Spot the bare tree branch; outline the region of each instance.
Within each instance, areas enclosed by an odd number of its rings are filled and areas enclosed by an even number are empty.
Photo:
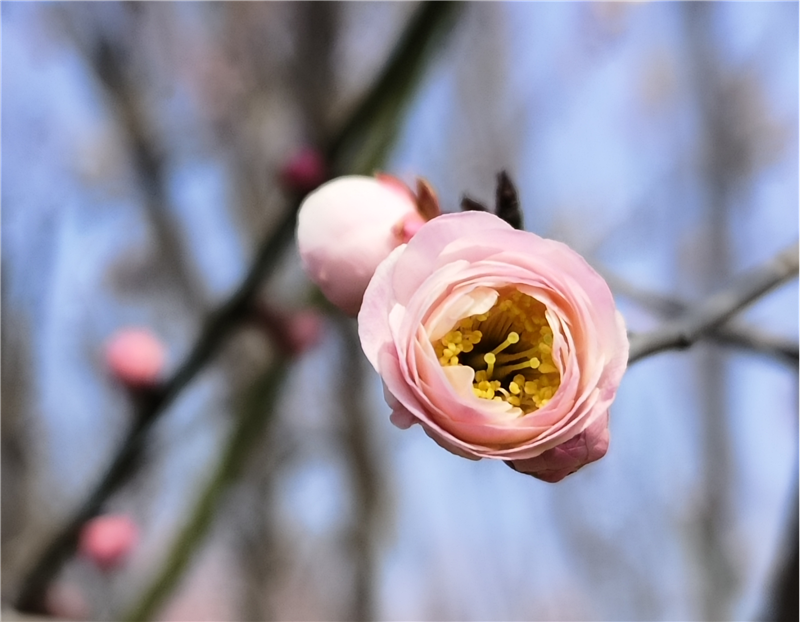
[[[78,32],[72,19],[88,20],[71,9],[61,13],[63,26],[70,34],[76,48],[83,56],[88,66],[103,89],[110,108],[127,140],[137,184],[143,192],[144,206],[154,228],[158,244],[158,250],[165,258],[165,265],[174,272],[176,282],[189,309],[207,309],[204,284],[195,266],[186,260],[190,257],[170,215],[163,155],[158,145],[154,144],[152,128],[143,105],[140,87],[132,83],[126,66],[130,52],[118,41],[111,37],[99,26],[87,38],[86,33]],[[137,11],[128,11],[128,19],[133,20],[139,19]]]
[[[164,565],[149,584],[138,603],[123,618],[132,622],[150,620],[179,581],[190,562],[198,544],[203,541],[213,523],[219,500],[240,471],[248,453],[254,447],[263,427],[275,419],[275,404],[287,367],[285,361],[279,360],[271,364],[250,390],[239,418],[224,448],[214,471],[198,498],[187,520],[173,544]]]
[[[665,350],[686,348],[710,331],[716,329],[741,310],[765,294],[797,275],[798,271],[798,254],[799,246],[795,245],[779,253],[766,263],[734,280],[728,287],[706,299],[675,320],[667,323],[659,329],[649,333],[631,336],[629,363]]]
[[[348,467],[354,499],[354,516],[351,522],[349,542],[354,566],[354,587],[347,618],[356,622],[367,622],[375,619],[375,598],[376,542],[380,526],[383,492],[386,488],[380,462],[377,458],[370,434],[370,414],[366,410],[364,402],[365,380],[363,363],[364,359],[354,321],[337,314],[340,332],[342,336],[341,387],[342,423],[343,429],[342,440],[348,461]]]
[[[766,332],[759,328],[736,320],[732,320],[712,329],[706,334],[706,338],[717,343],[754,351],[779,360],[784,363],[797,367],[800,361],[800,349],[798,342]],[[603,276],[615,293],[630,299],[644,307],[668,319],[673,319],[688,311],[691,305],[684,301],[658,293],[645,290],[615,275],[602,271]]]

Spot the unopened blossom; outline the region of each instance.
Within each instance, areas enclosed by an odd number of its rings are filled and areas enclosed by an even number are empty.
[[[78,550],[85,557],[89,559],[102,569],[107,570],[113,569],[123,563],[137,543],[139,534],[137,525],[129,516],[122,514],[111,514],[96,517],[87,522],[84,526],[80,534]]]
[[[426,191],[422,200],[400,182],[388,177],[345,176],[334,179],[321,186],[304,200],[298,214],[297,241],[303,268],[331,302],[350,315],[358,314],[364,292],[376,268],[395,248],[409,240],[438,207],[428,186],[421,182]]]
[[[134,388],[145,388],[157,384],[164,370],[166,355],[165,347],[159,339],[149,330],[145,328],[125,328],[114,334],[107,343],[105,353],[106,362],[112,374],[125,385]]]
[[[281,182],[286,189],[302,194],[312,191],[325,181],[327,173],[325,162],[320,151],[311,147],[306,147],[291,156],[281,168],[279,173]]]
[[[45,609],[47,613],[56,618],[74,620],[89,620],[90,611],[88,603],[81,588],[75,582],[59,580],[50,585],[45,596]]]
[[[254,319],[262,326],[264,330],[286,354],[297,356],[302,354],[319,344],[322,339],[324,331],[324,319],[321,313],[313,309],[302,309],[290,312],[279,311],[266,304],[262,304],[257,307]]]
[[[515,469],[553,483],[587,464],[604,456],[608,446],[608,412],[627,364],[628,344],[624,323],[606,283],[579,255],[561,243],[514,229],[491,213],[465,212],[441,216],[424,225],[407,245],[397,248],[378,268],[365,293],[359,317],[359,333],[365,353],[384,381],[392,422],[403,429],[417,423],[440,445],[461,457],[502,459]]]

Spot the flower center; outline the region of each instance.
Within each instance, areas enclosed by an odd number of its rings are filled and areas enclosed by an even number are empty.
[[[514,289],[500,290],[498,299],[488,312],[463,318],[443,338],[432,343],[442,367],[459,365],[471,367],[475,372],[473,391],[478,398],[506,402],[528,413],[544,406],[551,400],[561,382],[560,374],[552,359],[553,332],[546,318],[544,304],[533,298]]]

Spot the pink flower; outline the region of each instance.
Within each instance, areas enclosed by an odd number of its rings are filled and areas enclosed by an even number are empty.
[[[166,355],[164,347],[158,338],[150,331],[144,328],[125,328],[114,334],[106,345],[106,362],[113,375],[123,383],[133,388],[146,388],[157,384],[164,368]]]
[[[356,315],[360,307],[363,294],[377,266],[398,246],[408,241],[429,217],[422,215],[418,198],[400,182],[386,176],[375,178],[360,176],[346,176],[329,181],[305,198],[298,215],[297,241],[303,268],[331,302],[350,315]],[[427,206],[436,199],[426,194]]]
[[[495,216],[477,211],[440,216],[423,226],[409,243],[393,251],[377,270],[366,291],[358,318],[361,343],[367,357],[383,378],[393,423],[404,429],[418,422],[429,436],[452,453],[472,459],[488,458],[506,460],[512,468],[553,483],[605,454],[608,444],[608,412],[627,363],[628,343],[623,320],[603,279],[576,253],[563,244],[514,229]]]
[[[127,557],[138,541],[138,527],[126,514],[99,516],[87,522],[81,531],[78,549],[80,553],[95,563],[104,570],[109,570],[121,564]]]

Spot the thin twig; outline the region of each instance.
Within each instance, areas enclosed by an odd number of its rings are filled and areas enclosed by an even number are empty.
[[[125,135],[131,156],[133,170],[138,187],[143,190],[143,204],[154,227],[159,251],[164,254],[165,264],[173,271],[178,286],[188,308],[196,310],[207,308],[203,284],[196,270],[186,259],[190,255],[183,251],[183,243],[170,216],[169,201],[167,197],[164,166],[164,160],[154,140],[142,102],[141,94],[131,80],[125,67],[126,57],[130,50],[123,49],[121,43],[108,36],[99,27],[92,37],[87,37],[86,33],[78,32],[69,16],[75,14],[74,9],[62,12],[61,24],[70,34],[74,46],[79,50],[104,92],[106,99],[119,127]],[[135,13],[130,12],[129,19],[135,19]]]
[[[48,543],[22,582],[22,587],[15,601],[15,608],[22,612],[45,613],[44,602],[47,587],[76,548],[81,526],[99,512],[104,502],[129,479],[144,448],[146,438],[154,423],[178,395],[213,356],[231,332],[247,315],[258,288],[278,263],[277,259],[293,239],[296,215],[301,199],[296,196],[277,226],[264,239],[243,282],[226,302],[209,316],[188,356],[162,388],[143,401],[133,425],[103,476],[73,515]],[[382,117],[375,112],[382,105],[397,107],[397,93],[410,94],[407,82],[416,80],[420,71],[416,64],[424,64],[427,54],[407,53],[402,48],[409,46],[430,52],[429,41],[439,34],[452,9],[444,10],[433,6],[441,3],[426,2],[421,5],[373,87],[365,97],[365,104],[358,106],[339,132],[329,141],[325,153],[336,158],[331,164],[343,167],[347,159],[338,153],[340,146],[348,143],[353,136],[368,132],[370,119]],[[360,115],[368,116],[362,125]]]
[[[174,588],[192,559],[197,544],[203,540],[212,525],[218,504],[229,483],[235,480],[250,450],[255,446],[255,442],[260,436],[262,429],[272,421],[275,415],[275,402],[287,368],[286,361],[278,360],[270,365],[266,372],[255,383],[248,396],[236,427],[232,432],[213,473],[190,513],[186,523],[173,543],[164,565],[151,582],[140,600],[122,619],[134,622],[150,619]]]
[[[798,244],[795,245],[779,253],[766,263],[734,280],[728,287],[710,297],[675,320],[667,323],[657,330],[644,334],[631,336],[629,363],[665,350],[686,348],[710,331],[722,325],[735,314],[760,297],[798,274]]]
[[[775,335],[754,326],[735,320],[731,320],[724,324],[709,330],[705,337],[709,340],[721,344],[757,352],[796,367],[800,364],[800,347],[797,341]],[[691,304],[673,297],[642,289],[615,275],[602,271],[604,278],[616,294],[628,298],[655,313],[667,319],[675,319],[690,309]]]
[[[364,405],[365,381],[363,364],[364,359],[354,321],[337,314],[340,333],[342,337],[341,386],[340,400],[343,407],[342,418],[342,442],[348,461],[348,469],[352,487],[354,511],[349,540],[354,568],[354,583],[351,600],[351,610],[347,612],[346,618],[355,622],[367,622],[375,619],[375,573],[376,565],[375,552],[383,503],[383,492],[386,488],[380,462],[377,458],[370,434],[370,416]]]

